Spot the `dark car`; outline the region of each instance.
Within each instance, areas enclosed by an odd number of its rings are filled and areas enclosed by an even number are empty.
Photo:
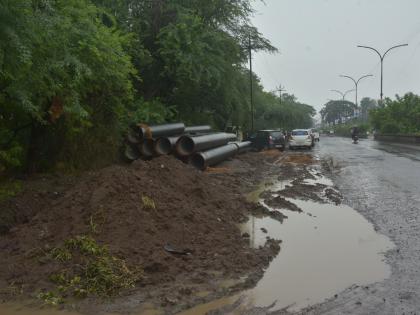
[[[282,151],[284,150],[286,146],[286,142],[285,137],[282,131],[276,130],[259,130],[251,139],[253,147],[257,150],[269,149],[276,148]]]

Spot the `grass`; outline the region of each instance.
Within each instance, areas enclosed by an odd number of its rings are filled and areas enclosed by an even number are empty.
[[[65,302],[65,297],[70,296],[84,298],[90,295],[102,297],[109,297],[118,294],[121,290],[134,287],[136,283],[142,279],[144,271],[140,268],[134,268],[130,269],[126,264],[125,260],[111,255],[107,247],[102,245],[98,244],[96,240],[89,236],[78,236],[65,240],[62,246],[54,248],[48,252],[48,259],[59,263],[63,266],[60,271],[50,275],[49,280],[56,285],[55,290],[47,292],[43,292],[38,295],[39,299],[43,300],[45,304],[56,305]]]
[[[15,180],[10,180],[8,181],[0,182],[0,202],[4,201],[17,195],[22,189],[22,182]]]

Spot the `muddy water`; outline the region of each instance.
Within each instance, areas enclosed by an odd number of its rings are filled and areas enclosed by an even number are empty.
[[[0,315],[56,315],[80,315],[80,313],[71,312],[67,311],[61,311],[54,308],[38,308],[28,307],[20,305],[10,304],[0,304]]]
[[[390,274],[390,268],[383,260],[381,253],[393,247],[392,243],[385,237],[376,233],[371,224],[355,211],[349,207],[295,200],[289,199],[305,211],[301,213],[283,210],[288,217],[283,225],[269,218],[252,218],[245,228],[253,238],[251,242],[256,246],[263,244],[267,234],[261,232],[261,228],[267,229],[270,237],[283,240],[280,254],[271,264],[257,287],[247,293],[257,306],[268,305],[277,299],[277,308],[292,305],[291,309],[295,310],[314,303],[320,302],[354,284],[365,285],[387,278]]]
[[[222,299],[191,309],[187,314],[203,314],[207,311],[216,309],[232,303],[241,297],[241,305],[247,308],[267,306],[277,302],[270,311],[288,307],[290,311],[295,311],[329,298],[353,285],[366,285],[388,278],[391,272],[390,268],[384,261],[383,253],[394,247],[393,243],[387,238],[376,233],[373,226],[366,219],[353,209],[344,205],[323,204],[307,201],[287,199],[303,209],[302,213],[280,209],[288,217],[283,224],[270,218],[259,218],[251,216],[248,222],[241,227],[244,232],[248,232],[250,236],[250,246],[256,247],[264,245],[267,236],[283,240],[280,253],[273,261],[255,288],[232,297]],[[306,179],[305,184],[314,184],[320,183],[331,187],[332,183],[329,179],[312,173],[317,179]],[[289,183],[277,183],[276,190],[266,186],[266,190],[275,191]],[[269,233],[262,233],[262,228],[266,229]]]

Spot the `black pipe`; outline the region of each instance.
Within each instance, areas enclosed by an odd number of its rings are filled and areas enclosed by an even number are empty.
[[[180,137],[181,136],[175,136],[173,137],[161,137],[156,140],[154,144],[154,151],[159,155],[166,155],[170,153],[171,153],[175,146],[177,141]]]
[[[189,155],[195,152],[204,150],[227,144],[228,142],[236,139],[236,135],[228,133],[217,133],[215,134],[211,134],[193,137],[184,135],[179,138],[176,144],[176,151],[180,156],[184,156]]]
[[[204,152],[200,152],[193,154],[190,158],[190,164],[196,168],[201,170],[205,170],[209,166],[214,165],[226,159],[235,155],[238,151],[238,145],[235,143],[225,145]]]
[[[130,144],[139,144],[140,140],[139,139],[136,131],[131,129],[127,132],[126,138],[127,140]]]
[[[127,144],[126,144],[124,148],[124,154],[123,152],[124,158],[128,161],[126,162],[131,162],[140,158],[140,153],[137,147],[133,145]]]
[[[138,147],[141,155],[144,157],[149,158],[154,156],[155,155],[154,146],[154,142],[156,142],[152,139],[144,139],[139,145]]]
[[[249,141],[245,141],[241,142],[232,142],[237,145],[238,149],[238,153],[241,153],[246,151],[250,149],[251,149],[251,142]]]
[[[184,133],[191,134],[196,134],[200,133],[209,132],[212,130],[211,126],[207,125],[203,125],[201,126],[193,126],[185,127]]]
[[[140,139],[141,140],[146,139],[150,139],[165,136],[171,136],[181,134],[183,133],[185,129],[185,125],[182,123],[174,123],[170,124],[158,125],[150,126],[142,124],[139,125],[138,135]]]
[[[175,147],[177,140],[182,136],[180,135],[176,136],[168,137],[159,137],[155,142],[155,148],[154,146],[155,152],[159,155],[166,155],[171,153]],[[211,126],[205,125],[201,126],[194,126],[186,127],[184,131],[184,133],[190,135],[190,136],[203,135],[211,131]]]

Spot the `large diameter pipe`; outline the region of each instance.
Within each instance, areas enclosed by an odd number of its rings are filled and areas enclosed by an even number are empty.
[[[236,135],[229,133],[219,133],[215,134],[211,134],[193,137],[184,135],[179,138],[176,144],[176,150],[179,156],[186,156],[194,153],[200,151],[220,146],[227,144],[229,141],[236,140]]]
[[[238,152],[241,153],[246,151],[250,149],[251,148],[251,144],[253,144],[249,141],[244,141],[242,142],[234,142],[233,144],[237,145],[238,149]]]
[[[191,134],[195,134],[200,133],[209,132],[212,130],[211,126],[207,125],[203,125],[201,126],[193,126],[185,127],[184,133]]]
[[[146,158],[150,158],[154,156],[155,155],[154,146],[155,141],[152,139],[144,139],[139,145],[138,147],[141,155]]]
[[[173,137],[161,137],[156,140],[154,144],[154,149],[157,155],[166,155],[171,153],[175,147],[176,143],[180,136],[175,136]]]
[[[185,129],[185,125],[182,123],[174,123],[170,124],[158,125],[150,126],[142,124],[139,125],[138,135],[140,139],[140,140],[149,139],[166,136],[171,136],[181,134],[183,133]]]
[[[190,164],[194,167],[201,170],[205,170],[208,166],[212,166],[221,162],[225,160],[230,157],[234,156],[238,151],[238,144],[233,143],[222,146],[203,152],[198,152],[190,156]]]
[[[154,147],[156,154],[161,155],[166,155],[171,153],[175,147],[177,141],[181,135],[176,135],[178,136],[164,137],[159,137],[155,142],[155,147]],[[202,125],[204,126],[194,126],[186,127],[184,131],[184,133],[185,133],[189,135],[195,135],[205,133],[211,131],[211,126],[207,125]]]
[[[126,161],[131,162],[140,158],[140,153],[137,146],[126,144],[124,148],[124,150],[123,154],[126,160]]]

